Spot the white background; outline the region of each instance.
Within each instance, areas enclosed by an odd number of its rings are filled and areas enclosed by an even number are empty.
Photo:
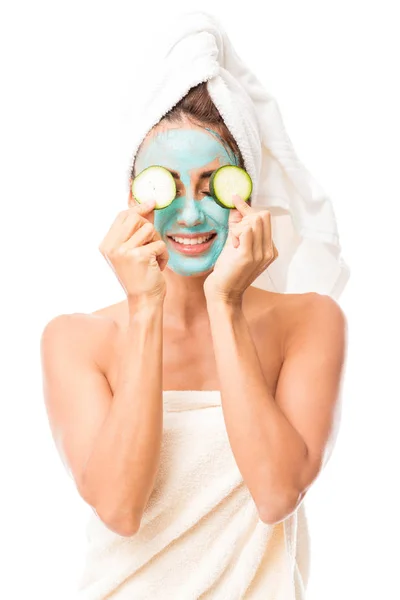
[[[398,488],[399,432],[399,296],[396,290],[399,274],[399,154],[398,22],[394,17],[395,2],[322,1],[230,2],[189,2],[149,3],[88,1],[50,2],[39,1],[3,3],[0,15],[1,80],[1,222],[2,321],[1,332],[2,368],[1,471],[3,479],[1,502],[2,598],[71,599],[85,556],[85,525],[90,513],[64,469],[53,442],[42,397],[39,343],[42,329],[51,318],[59,313],[88,312],[123,299],[123,290],[97,248],[117,213],[127,207],[124,177],[127,165],[121,163],[119,155],[121,100],[132,80],[139,96],[147,63],[151,58],[151,37],[169,11],[201,7],[220,18],[238,53],[278,101],[287,131],[300,159],[322,185],[334,202],[344,258],[351,268],[351,278],[340,300],[349,322],[349,342],[341,428],[332,459],[305,498],[312,537],[312,561],[307,600],[394,598],[398,589],[399,492]]]

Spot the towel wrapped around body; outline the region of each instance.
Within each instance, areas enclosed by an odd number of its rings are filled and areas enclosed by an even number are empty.
[[[260,518],[253,499],[236,464],[224,422],[220,390],[168,390],[163,392],[164,414],[164,428],[159,472],[139,529],[132,537],[121,536],[108,529],[94,512],[87,525],[88,548],[86,563],[80,578],[77,599],[83,600],[304,600],[309,571],[310,544],[304,501],[295,512],[283,521],[273,525],[265,524]]]

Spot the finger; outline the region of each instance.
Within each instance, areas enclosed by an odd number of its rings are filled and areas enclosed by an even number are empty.
[[[273,242],[272,236],[272,232],[271,215],[269,211],[262,211],[263,218],[264,240],[264,253],[265,257],[269,253],[273,254],[274,260],[278,256],[278,252]]]
[[[154,220],[155,210],[156,200],[154,199],[141,204],[139,209],[136,209],[136,212],[145,219],[146,219],[153,224],[154,224]]]
[[[243,200],[241,196],[237,194],[233,194],[232,197],[233,202],[236,208],[242,216],[248,215],[254,213],[255,209],[249,206],[248,203]]]
[[[253,238],[254,236],[252,227],[248,225],[240,234],[240,246],[243,253],[251,258],[253,257]]]
[[[161,239],[150,243],[142,247],[145,252],[147,253],[149,258],[154,255],[158,263],[160,270],[164,270],[164,269],[167,264],[169,259],[169,254],[165,242]]]
[[[235,248],[239,247],[240,243],[239,237],[234,234],[233,233],[231,238],[233,247]]]
[[[159,267],[162,272],[168,264],[169,256],[168,250],[165,247],[164,253],[162,254],[158,257]]]
[[[235,209],[230,209],[230,212],[228,222],[229,227],[242,221],[243,217],[239,210]]]
[[[109,232],[110,231],[114,228],[112,227],[118,226],[124,222],[128,215],[129,215],[130,211],[131,210],[127,209],[119,212],[117,215],[109,228]]]
[[[229,237],[232,244],[234,248],[236,248],[240,245],[240,241],[239,237],[243,230],[244,230],[244,226],[240,223],[239,223],[232,225],[229,230]]]
[[[147,215],[154,209],[156,202],[157,201],[153,198],[154,199],[141,203],[137,203],[136,199],[135,202],[134,206],[133,204],[129,210],[133,210],[138,214],[143,216]]]
[[[252,249],[255,262],[261,262],[264,256],[265,248],[264,236],[265,226],[262,216],[256,215],[252,223],[253,235],[253,247]]]
[[[111,248],[115,248],[130,239],[140,228],[146,224],[153,225],[143,216],[134,211],[129,211],[129,212],[125,219],[122,223],[116,223],[116,225],[110,229],[109,233],[107,236],[107,246]]]
[[[128,209],[118,213],[100,244],[99,248],[102,252],[110,247],[111,243],[110,241],[114,239],[114,232],[121,227],[130,212]]]
[[[155,232],[154,227],[150,222],[146,222],[129,237],[121,246],[122,248],[126,250],[134,248],[156,240]]]

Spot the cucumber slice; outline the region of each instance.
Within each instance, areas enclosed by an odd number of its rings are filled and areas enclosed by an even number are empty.
[[[155,199],[156,203],[153,210],[161,209],[171,204],[176,197],[177,191],[174,178],[167,168],[157,165],[153,165],[146,168],[137,175],[134,179],[131,186],[132,194],[139,204],[150,200]]]
[[[250,175],[243,169],[234,165],[224,165],[214,171],[209,180],[210,193],[215,201],[222,207],[229,209],[235,208],[232,198],[232,194],[238,194],[247,202],[251,195],[253,187]]]

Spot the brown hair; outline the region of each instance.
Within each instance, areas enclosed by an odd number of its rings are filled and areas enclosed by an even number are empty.
[[[234,153],[237,159],[237,165],[244,169],[244,160],[236,141],[227,126],[211,98],[207,88],[207,82],[202,82],[191,88],[185,96],[163,116],[157,124],[153,126],[152,130],[164,122],[173,123],[182,123],[186,117],[192,123],[201,127],[209,127],[218,133],[226,144]],[[135,177],[135,163],[134,161],[130,174],[132,181]],[[247,204],[251,205],[251,197]]]

